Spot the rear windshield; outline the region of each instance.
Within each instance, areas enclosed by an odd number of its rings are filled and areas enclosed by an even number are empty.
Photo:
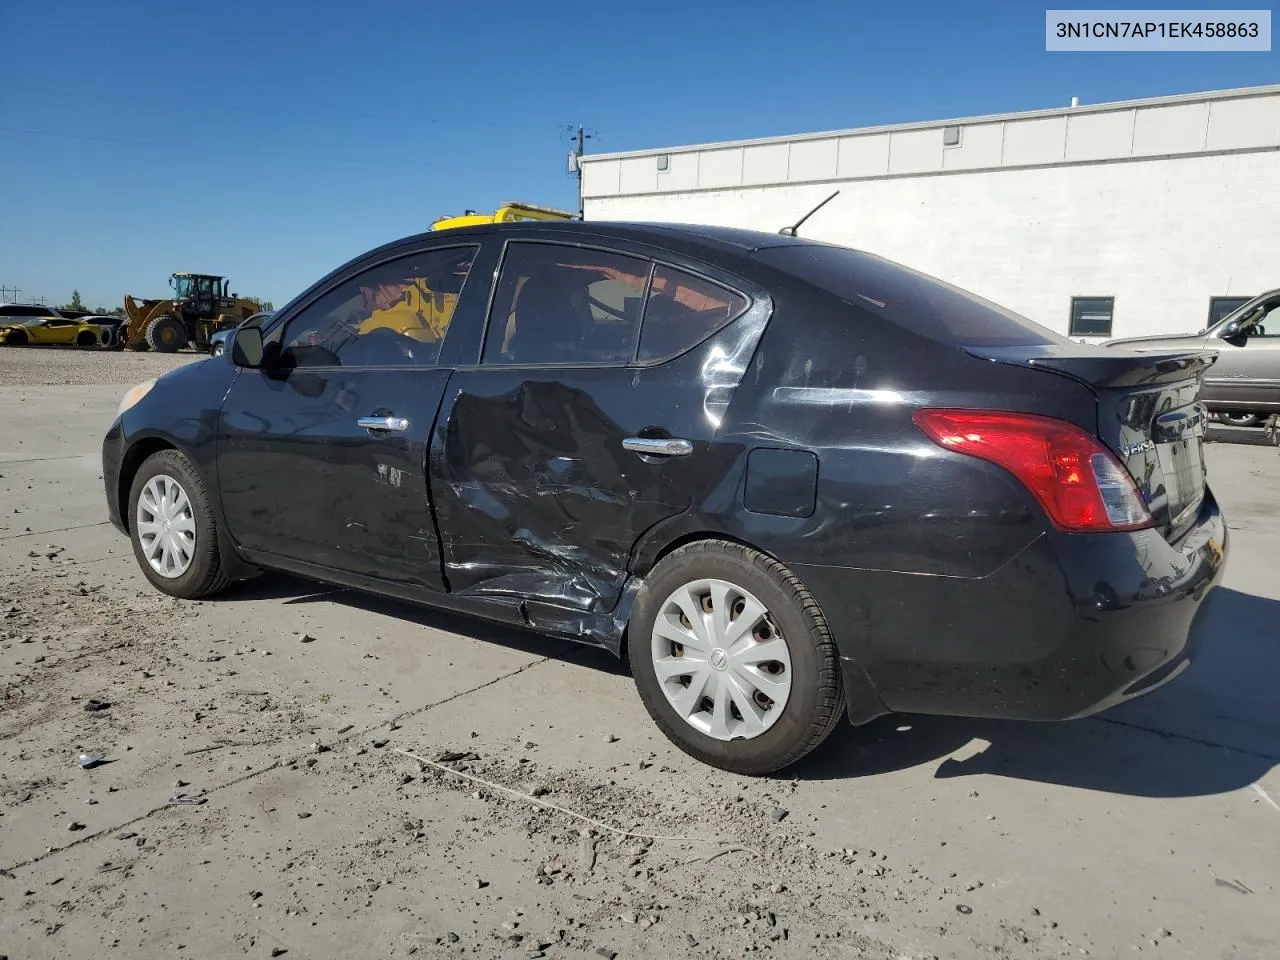
[[[871,254],[837,246],[788,244],[758,250],[754,256],[762,262],[786,271],[833,294],[854,305],[877,314],[929,338],[960,346],[1016,346],[1072,343],[1069,339],[1020,315],[935,278]]]

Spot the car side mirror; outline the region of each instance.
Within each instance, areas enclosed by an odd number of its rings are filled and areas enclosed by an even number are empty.
[[[1228,339],[1239,337],[1241,330],[1241,322],[1238,320],[1233,320],[1225,326],[1222,332],[1222,339]]]
[[[225,352],[232,364],[238,367],[257,368],[261,366],[264,358],[264,347],[261,329],[255,326],[234,328],[229,334],[227,347]]]

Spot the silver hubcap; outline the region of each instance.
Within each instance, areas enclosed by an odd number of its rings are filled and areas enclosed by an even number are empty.
[[[746,590],[723,580],[699,580],[680,587],[662,603],[653,629],[651,650],[654,668],[664,694],[677,713],[699,732],[720,740],[752,739],[766,732],[781,716],[791,693],[791,663],[788,645],[764,605]]]
[[[165,578],[179,578],[188,570],[193,560],[196,541],[196,525],[190,502],[185,491],[177,481],[167,475],[157,475],[146,483],[138,500],[136,522],[137,535],[144,555],[152,569]]]

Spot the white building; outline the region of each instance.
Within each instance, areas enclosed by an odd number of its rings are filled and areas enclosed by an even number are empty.
[[[1039,111],[583,157],[581,164],[585,219],[703,222],[775,231],[793,222],[834,190],[841,193],[801,227],[800,234],[873,252],[957,284],[1078,339],[1193,331],[1248,297],[1280,286],[1280,91],[1280,85]]]

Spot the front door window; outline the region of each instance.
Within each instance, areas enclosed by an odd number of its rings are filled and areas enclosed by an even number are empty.
[[[439,249],[398,259],[374,267],[335,288],[288,323],[280,344],[281,364],[286,367],[412,365],[433,364],[447,332],[477,248],[470,246]]]

